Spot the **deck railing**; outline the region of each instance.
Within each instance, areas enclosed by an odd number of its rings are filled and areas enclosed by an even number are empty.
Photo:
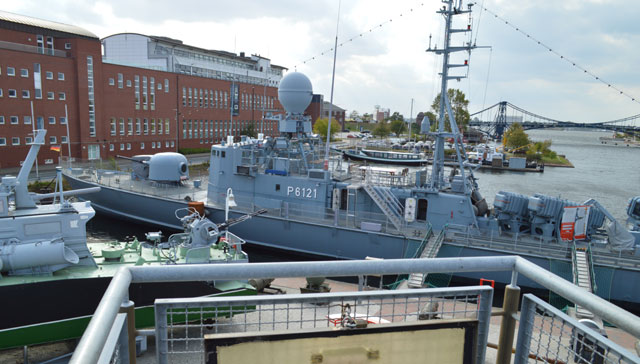
[[[640,338],[640,318],[578,287],[550,272],[518,256],[501,257],[479,257],[424,259],[262,263],[222,265],[188,265],[133,267],[122,268],[113,278],[74,353],[71,363],[96,363],[101,358],[112,358],[115,351],[123,362],[129,362],[124,353],[135,356],[129,349],[129,340],[122,339],[127,321],[116,320],[121,309],[132,314],[133,310],[126,310],[134,304],[127,298],[130,283],[203,281],[245,279],[267,277],[335,277],[395,274],[409,274],[415,272],[439,273],[474,272],[491,272],[504,271],[511,272],[511,283],[507,287],[510,291],[517,290],[518,275],[522,275],[555,293],[589,310],[599,317],[627,332],[636,338]],[[567,355],[582,358],[582,362],[599,363],[598,358],[602,358],[608,362],[640,363],[640,358],[614,344],[598,333],[574,322],[551,308],[534,300],[535,304],[559,318],[560,325],[573,328],[569,337],[576,344],[565,347],[576,348]],[[564,351],[554,349],[554,344],[544,341],[534,343],[530,324],[537,321],[530,316],[537,313],[535,307],[524,305],[515,357],[527,359],[533,349],[535,357],[554,358],[548,352],[558,351],[558,358],[566,358]],[[515,325],[503,326],[517,318],[517,306],[518,294],[514,306],[511,298],[505,300],[498,353],[498,358],[511,358]],[[554,336],[557,332],[553,326],[544,325],[539,329]],[[159,338],[167,337],[164,332],[167,328],[159,324],[156,328]],[[235,307],[234,298],[220,301],[228,307]],[[202,299],[184,300],[187,308],[193,303],[202,302]],[[478,336],[478,342],[486,342],[486,337]],[[485,357],[478,357],[477,363],[482,363]],[[399,290],[400,295],[410,293]],[[162,356],[155,359],[162,361]],[[119,345],[108,345],[115,342]]]

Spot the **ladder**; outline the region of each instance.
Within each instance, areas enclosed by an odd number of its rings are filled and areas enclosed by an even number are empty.
[[[573,278],[574,284],[588,292],[593,293],[592,280],[588,253],[586,248],[576,248],[574,244],[573,253]],[[579,305],[576,305],[576,315],[582,318],[593,318],[594,314]]]
[[[445,229],[443,229],[438,235],[432,234],[428,237],[428,242],[423,250],[419,259],[427,259],[436,257],[442,244],[444,239]],[[408,287],[411,288],[422,288],[422,287],[427,276],[427,274],[420,272],[415,272],[410,274],[408,281]]]
[[[389,219],[398,231],[402,231],[403,225],[403,209],[399,200],[390,192],[390,188],[387,187],[373,186],[369,183],[364,183],[363,186],[365,190],[376,204]]]

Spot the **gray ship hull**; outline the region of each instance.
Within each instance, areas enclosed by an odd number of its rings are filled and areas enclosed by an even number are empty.
[[[254,216],[250,223],[233,225],[229,231],[244,238],[248,243],[260,246],[337,259],[363,259],[368,256],[387,259],[412,257],[421,242],[417,239],[409,239],[402,236],[342,227],[335,227],[309,222],[291,220],[274,216]],[[86,195],[82,198],[91,201],[93,208],[98,212],[129,220],[160,226],[176,230],[183,229],[175,215],[175,210],[189,206],[187,201],[149,195],[113,188],[64,175],[73,189],[96,186],[102,187],[100,192]],[[224,209],[206,205],[207,216],[213,221],[220,222],[224,221]],[[230,211],[229,218],[239,217],[245,214]]]
[[[250,223],[233,225],[230,230],[236,235],[243,236],[248,243],[259,246],[279,249],[291,252],[338,259],[363,259],[367,256],[388,259],[412,257],[420,244],[420,240],[406,238],[401,236],[292,220],[271,216],[254,216]],[[161,226],[176,230],[182,229],[175,215],[175,210],[187,207],[188,201],[147,195],[100,185],[102,189],[97,193],[86,195],[86,199],[91,201],[96,211],[123,219]],[[597,289],[596,294],[625,307],[629,307],[640,302],[640,273],[636,270],[595,265]],[[451,245],[445,242],[439,252],[438,257],[493,256],[515,254],[510,252]],[[520,254],[526,259],[570,281],[571,277],[571,262],[531,255]],[[492,280],[500,284],[508,284],[511,279],[510,273],[457,273],[459,277],[478,281],[482,278]],[[212,221],[224,221],[224,210],[213,206],[206,206],[207,214]],[[69,176],[64,176],[74,189],[91,187],[99,185]],[[537,283],[525,278],[520,278],[518,284],[523,287],[535,289],[543,289]],[[242,216],[241,213],[230,212],[230,218]]]

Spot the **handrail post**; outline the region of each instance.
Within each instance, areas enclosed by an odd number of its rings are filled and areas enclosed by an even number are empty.
[[[509,364],[511,360],[512,351],[515,333],[516,321],[515,316],[518,311],[520,292],[520,288],[516,286],[508,285],[505,287],[503,309],[504,312],[500,328],[496,364]]]
[[[136,343],[135,339],[136,335],[135,320],[135,307],[134,302],[130,300],[127,300],[121,304],[119,312],[122,313],[126,313],[127,317],[126,321],[127,325],[128,349],[129,364],[136,364]]]

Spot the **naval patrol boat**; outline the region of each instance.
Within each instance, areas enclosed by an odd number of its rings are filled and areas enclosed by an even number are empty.
[[[125,242],[87,242],[86,225],[95,213],[89,202],[71,202],[66,198],[99,191],[98,187],[63,192],[62,174],[59,166],[55,193],[33,194],[27,191],[28,176],[39,149],[44,143],[46,130],[37,130],[29,152],[17,177],[5,176],[0,180],[0,295],[4,298],[0,315],[0,349],[74,338],[81,336],[111,279],[119,268],[127,266],[248,262],[248,255],[241,249],[245,241],[227,231],[227,227],[251,217],[247,215],[219,224],[214,224],[204,216],[204,211],[197,212],[197,207],[175,211],[174,219],[180,222],[184,232],[175,234],[164,240],[160,232],[148,233],[144,242],[133,238]],[[156,298],[166,298],[187,296],[255,294],[255,290],[248,283],[239,281],[218,282],[155,283],[135,284],[130,290],[130,298],[136,305],[136,327],[152,327],[154,318],[153,303]],[[39,204],[44,199],[54,199],[52,204]]]
[[[452,37],[470,33],[471,25],[455,29],[453,19],[471,12],[472,3],[463,8],[461,1],[445,1],[438,13],[445,18],[445,42],[441,48],[429,46],[428,51],[443,56],[440,106],[437,130],[429,134],[435,139],[433,166],[401,171],[346,165],[338,158],[323,156],[324,143],[311,133],[311,119],[303,113],[312,98],[312,84],[306,76],[297,72],[288,73],[279,84],[278,97],[287,114],[277,116],[280,135],[276,137],[243,138],[237,143],[231,135],[222,143],[211,147],[209,178],[206,182],[181,178],[186,172],[177,158],[171,169],[177,178],[168,184],[156,178],[144,179],[130,171],[106,171],[84,166],[70,165],[64,172],[73,188],[102,187],[100,192],[89,195],[96,210],[127,218],[177,228],[170,212],[192,201],[204,201],[207,216],[214,221],[223,220],[226,213],[233,215],[265,208],[268,212],[253,219],[250,225],[238,226],[233,230],[253,244],[295,252],[342,259],[431,257],[518,254],[591,290],[606,298],[623,302],[640,302],[640,287],[628,287],[629,282],[640,282],[640,231],[626,229],[595,200],[579,203],[541,194],[526,196],[508,192],[498,192],[491,210],[479,190],[472,166],[467,160],[462,138],[447,93],[449,80],[465,78],[454,71],[467,67],[467,62],[453,63],[450,57],[459,52],[470,52],[476,45],[451,46]],[[454,167],[445,166],[445,143],[453,139]],[[630,200],[628,211],[630,221],[637,221],[640,198]],[[507,283],[511,277],[489,275],[484,277],[462,274],[465,278],[488,278]],[[412,285],[422,286],[425,282],[425,275],[412,277]],[[155,167],[150,159],[145,162],[151,170]],[[525,282],[536,289],[536,282]],[[426,122],[422,132],[428,134]]]

